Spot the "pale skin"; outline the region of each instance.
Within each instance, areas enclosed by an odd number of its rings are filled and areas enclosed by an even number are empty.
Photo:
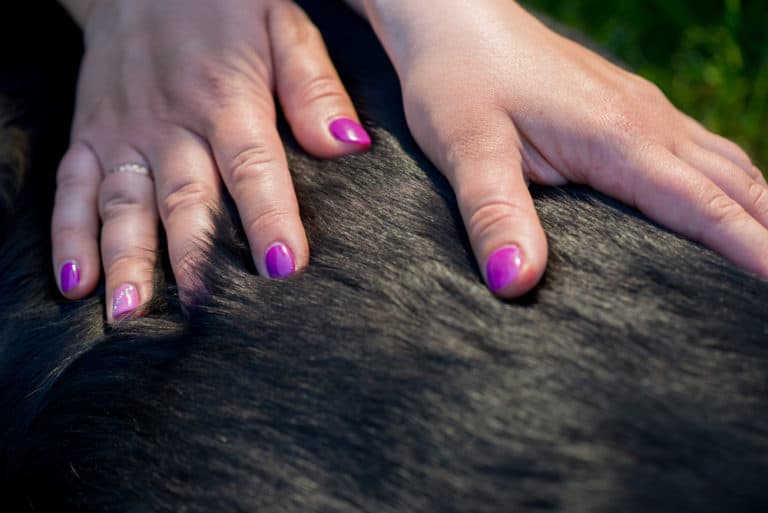
[[[152,272],[157,255],[159,220],[167,233],[170,261],[184,299],[200,289],[195,275],[203,240],[212,227],[211,211],[218,207],[225,186],[236,203],[259,274],[269,275],[267,252],[277,243],[289,248],[295,269],[276,268],[283,275],[308,265],[309,250],[282,144],[276,129],[275,93],[299,143],[310,153],[321,158],[333,158],[366,150],[371,141],[342,141],[329,128],[334,120],[358,120],[355,110],[327,54],[319,32],[297,5],[287,0],[230,0],[222,3],[205,0],[63,0],[72,15],[84,28],[86,49],[80,77],[70,148],[60,163],[52,227],[54,267],[62,294],[73,300],[92,293],[104,268],[108,319],[111,323],[118,312],[135,315],[152,295]],[[134,172],[109,172],[127,162],[151,169],[155,180]]]
[[[547,261],[547,242],[525,182],[551,185],[581,182],[633,206],[657,222],[711,248],[733,262],[763,278],[768,278],[768,189],[760,172],[737,145],[712,133],[675,108],[655,86],[550,31],[512,1],[503,0],[347,0],[349,4],[369,20],[392,60],[401,82],[408,123],[418,143],[453,185],[477,260],[491,289],[500,297],[513,298],[530,290],[541,278]],[[62,163],[62,170],[79,168],[78,180],[60,180],[54,219],[54,266],[75,255],[84,255],[83,280],[67,297],[78,298],[91,293],[98,279],[98,210],[72,209],[63,221],[62,204],[94,205],[99,194],[109,200],[111,188],[150,187],[152,182],[138,176],[100,178],[96,162],[114,154],[119,132],[146,134],[127,141],[149,159],[155,173],[156,201],[142,200],[142,211],[124,209],[117,218],[128,228],[118,227],[102,207],[102,258],[107,275],[108,299],[111,284],[131,278],[144,284],[140,297],[149,299],[153,253],[138,254],[135,249],[157,247],[157,233],[150,228],[157,205],[169,237],[170,256],[184,255],[174,270],[180,283],[193,275],[197,256],[187,245],[211,225],[201,205],[217,203],[219,174],[236,200],[254,197],[296,206],[287,170],[281,164],[278,181],[237,192],[217,141],[240,136],[254,125],[228,121],[221,103],[242,106],[254,101],[251,85],[225,90],[227,103],[218,98],[220,82],[209,81],[207,95],[183,96],[186,66],[165,68],[168,90],[156,96],[163,84],[140,66],[132,67],[125,39],[111,45],[110,63],[122,54],[125,68],[139,83],[116,102],[111,92],[82,92],[98,85],[99,62],[86,60],[81,80],[81,99],[78,103],[72,148]],[[308,263],[308,251],[296,207],[282,232],[247,222],[256,214],[241,208],[257,267],[264,244],[277,238],[295,243],[298,268]],[[184,169],[205,169],[207,198],[184,197],[182,202],[194,222],[169,223],[167,191],[179,190],[167,182],[183,181]],[[285,110],[305,149],[326,158],[361,149],[338,144],[320,129],[316,138],[329,146],[313,146],[313,135],[300,138],[301,117]],[[119,108],[144,102],[163,114],[160,118],[133,116],[133,125],[115,122]],[[151,52],[160,55],[179,21],[167,22],[156,12],[158,26],[143,19],[143,31],[164,32]],[[170,120],[215,149],[205,152],[202,144],[180,144],[161,128]],[[250,25],[226,40],[237,47],[237,37],[257,48],[265,36]],[[112,278],[110,243],[123,248],[119,278]],[[270,77],[275,69],[280,90],[280,54],[273,49],[273,61],[255,76]],[[86,41],[98,37],[100,23],[92,6],[86,26]],[[85,235],[73,242],[57,240],[55,231],[63,226]],[[217,54],[220,60],[233,48],[221,45],[193,58],[199,63]],[[272,111],[252,118],[261,121],[257,134],[273,127]],[[355,115],[344,92],[338,108],[349,118]],[[514,248],[514,259],[497,257],[506,249]],[[210,127],[227,125],[226,138]],[[192,100],[207,107],[196,111],[185,100]],[[87,145],[78,145],[83,133],[90,134]],[[251,6],[277,3],[242,0]],[[131,184],[110,184],[114,180],[134,180]],[[308,126],[322,126],[311,115]],[[142,231],[131,240],[131,226]],[[173,249],[176,233],[181,249]]]

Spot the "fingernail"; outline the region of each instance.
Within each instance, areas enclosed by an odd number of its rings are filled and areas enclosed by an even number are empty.
[[[139,299],[138,292],[135,286],[130,284],[126,284],[119,287],[114,293],[112,303],[112,315],[113,319],[123,316],[134,311],[138,307]]]
[[[284,278],[292,275],[295,271],[295,262],[293,254],[285,244],[281,243],[275,243],[268,248],[265,255],[265,259],[268,275],[272,278]]]
[[[488,258],[486,266],[486,273],[488,285],[491,291],[497,292],[503,289],[516,280],[519,276],[522,265],[522,253],[519,247],[515,246],[507,246],[497,250]]]
[[[352,143],[363,145],[371,145],[371,139],[369,135],[361,125],[352,119],[346,118],[340,118],[333,121],[329,126],[331,134],[338,140],[343,142]]]
[[[80,270],[76,260],[66,260],[62,266],[60,272],[60,283],[62,292],[67,292],[77,286],[80,281]]]

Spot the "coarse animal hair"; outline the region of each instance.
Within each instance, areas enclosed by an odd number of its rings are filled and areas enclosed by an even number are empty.
[[[110,328],[105,323],[102,287],[85,301],[69,302],[59,296],[50,265],[49,227],[56,163],[64,151],[80,49],[78,32],[57,6],[13,1],[5,21],[57,44],[36,49],[14,31],[2,31],[7,59],[0,81],[8,115],[0,136],[0,269],[0,511],[17,512],[543,512],[768,512],[768,319],[768,286],[699,246],[653,225],[633,211],[583,187],[531,188],[552,249],[545,280],[521,300],[502,302],[489,293],[474,262],[451,190],[409,137],[395,75],[369,28],[339,3],[307,1],[302,4],[318,25],[375,143],[370,153],[326,162],[307,157],[280,122],[312,252],[310,267],[288,280],[272,281],[256,276],[241,228],[230,210],[219,217],[202,272],[209,295],[184,311],[163,250],[155,294],[147,317]]]

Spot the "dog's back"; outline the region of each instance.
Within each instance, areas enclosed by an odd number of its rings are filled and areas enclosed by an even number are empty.
[[[328,163],[306,157],[283,129],[313,256],[308,271],[283,282],[256,277],[239,226],[222,217],[205,272],[209,297],[183,315],[167,266],[158,273],[158,294],[149,317],[107,330],[100,296],[71,304],[59,298],[50,269],[48,233],[55,162],[64,147],[77,54],[76,31],[52,14],[43,23],[74,49],[66,58],[19,49],[1,84],[22,113],[17,124],[32,134],[29,169],[19,194],[17,170],[25,164],[20,139],[6,130],[0,136],[5,152],[0,210],[6,224],[0,262],[0,511],[187,511],[341,512],[598,511],[768,511],[768,321],[761,315],[768,300],[768,286],[736,270],[712,254],[654,226],[624,208],[582,188],[534,190],[537,206],[550,240],[551,256],[546,278],[533,294],[517,302],[499,302],[488,293],[472,260],[451,192],[408,137],[395,78],[368,29],[344,8],[307,1],[304,5],[323,30],[334,58],[376,142],[371,153]]]

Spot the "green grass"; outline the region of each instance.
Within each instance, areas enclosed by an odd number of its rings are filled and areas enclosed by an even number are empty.
[[[527,0],[526,5],[547,13],[564,23],[576,27],[608,49],[637,72],[658,84],[676,106],[701,122],[711,130],[740,143],[764,173],[768,171],[768,145],[764,142],[768,119],[768,3],[761,0],[685,0],[681,1],[653,0]]]

